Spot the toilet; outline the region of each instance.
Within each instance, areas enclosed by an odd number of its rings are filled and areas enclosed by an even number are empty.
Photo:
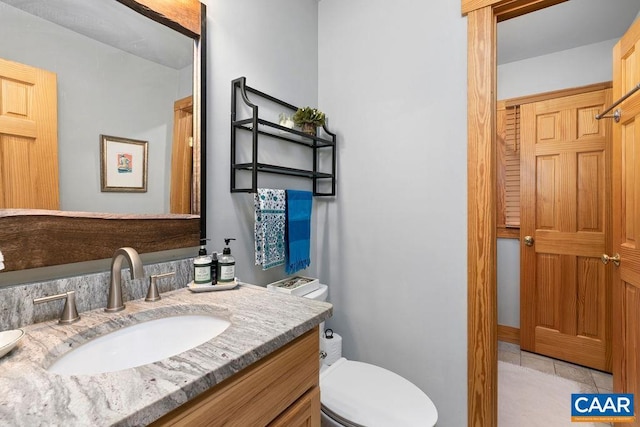
[[[320,382],[322,427],[392,427],[435,426],[438,417],[437,409],[429,397],[410,381],[386,369],[366,363],[341,358],[330,365],[322,364],[320,371]],[[329,287],[320,283],[320,288],[303,296],[315,300],[326,301]],[[320,326],[320,332],[324,331],[324,321]]]

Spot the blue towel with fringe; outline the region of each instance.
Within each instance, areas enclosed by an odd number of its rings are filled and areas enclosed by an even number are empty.
[[[287,199],[286,204],[286,258],[285,269],[287,274],[291,274],[297,271],[307,268],[310,264],[310,236],[312,204],[312,193],[308,191],[290,190],[286,190],[286,195]]]

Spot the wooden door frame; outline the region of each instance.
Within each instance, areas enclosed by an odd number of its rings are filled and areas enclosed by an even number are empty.
[[[467,256],[468,272],[467,276],[468,304],[467,312],[468,358],[467,370],[468,386],[468,425],[482,427],[497,426],[497,297],[496,274],[497,269],[496,248],[496,188],[495,184],[496,168],[495,160],[496,78],[497,74],[496,57],[497,48],[496,44],[497,22],[515,17],[560,3],[567,0],[461,0],[462,14],[467,16],[468,48],[467,57],[467,111],[468,173],[467,195],[468,211],[467,242]]]

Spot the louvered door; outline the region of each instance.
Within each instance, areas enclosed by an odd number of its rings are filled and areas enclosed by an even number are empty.
[[[507,107],[504,101],[499,101],[497,108],[497,120],[496,127],[498,131],[496,154],[496,162],[499,166],[497,172],[497,226],[499,230],[499,237],[518,237],[520,222],[520,150],[521,146],[520,139],[520,109],[518,105]]]

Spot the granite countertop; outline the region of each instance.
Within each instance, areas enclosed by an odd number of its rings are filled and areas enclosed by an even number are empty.
[[[61,325],[54,321],[39,323],[23,328],[25,335],[16,348],[0,359],[0,425],[23,426],[54,425],[78,426],[97,425],[146,425],[305,333],[332,314],[332,304],[270,291],[251,285],[241,285],[231,290],[194,293],[185,288],[163,294],[160,301],[148,303],[144,299],[126,302],[126,309],[116,313],[107,313],[100,309],[82,313],[80,321],[69,325]],[[131,369],[94,375],[67,376],[50,373],[46,369],[59,356],[92,338],[142,321],[182,314],[208,314],[227,319],[231,324],[223,333],[196,348],[161,361]]]

